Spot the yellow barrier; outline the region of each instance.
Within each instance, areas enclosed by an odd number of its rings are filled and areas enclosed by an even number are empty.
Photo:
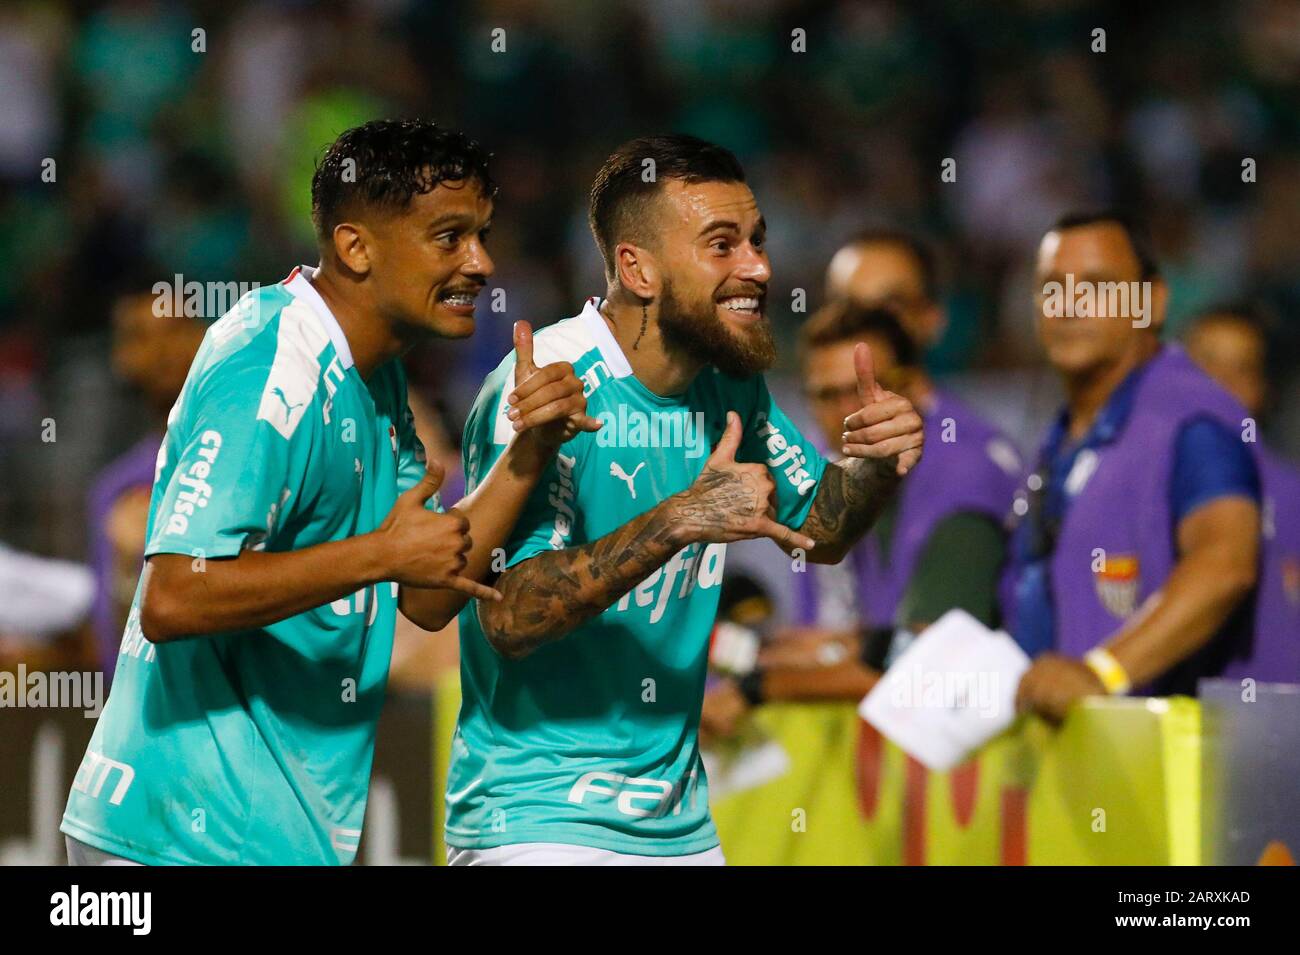
[[[933,773],[885,741],[846,704],[766,706],[754,714],[757,725],[785,748],[793,765],[783,776],[753,789],[714,800],[712,811],[730,864],[1064,864],[1069,865],[1198,864],[1200,856],[1200,708],[1193,699],[1101,699],[1080,705],[1059,730],[1029,719],[989,744],[970,762],[949,773]]]
[[[1194,699],[1099,699],[1081,704],[1058,730],[1036,720],[1023,720],[962,767],[944,774],[930,772],[880,736],[847,704],[771,704],[754,711],[755,726],[785,749],[791,765],[778,779],[713,799],[712,811],[729,864],[935,864],[1194,865],[1200,862],[1200,708]],[[459,688],[454,674],[440,688],[436,699],[435,790],[435,859],[443,860],[442,827],[446,759],[459,705]]]

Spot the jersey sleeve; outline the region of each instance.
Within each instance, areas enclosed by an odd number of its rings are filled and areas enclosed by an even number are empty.
[[[416,431],[414,415],[407,402],[403,399],[397,418],[396,428],[397,452],[397,493],[401,494],[415,486],[426,472],[427,460],[425,449]]]
[[[564,549],[576,541],[582,541],[576,491],[580,461],[583,457],[583,434],[560,447],[527,501],[505,545],[505,567],[510,567],[546,551]],[[463,436],[462,451],[467,493],[473,491],[485,478],[505,449],[513,432],[508,419],[504,418],[504,390],[513,386],[513,353],[485,382],[467,420]]]
[[[1260,479],[1254,459],[1239,435],[1217,420],[1202,416],[1186,424],[1179,433],[1176,444],[1174,469],[1170,489],[1171,512],[1176,525],[1198,508],[1217,499],[1229,497],[1244,497],[1259,503],[1261,498]]]
[[[303,495],[307,454],[318,417],[309,394],[302,414],[291,418],[296,405],[279,422],[271,419],[277,412],[277,402],[265,400],[270,387],[267,365],[239,352],[201,376],[184,401],[165,441],[166,454],[175,456],[175,464],[157,502],[145,555],[172,553],[218,558],[235,556],[245,548],[262,549]]]
[[[797,529],[806,519],[827,463],[812,441],[808,440],[774,401],[762,376],[753,378],[752,404],[748,410],[744,435],[736,458],[741,461],[767,464],[776,488],[776,522]]]

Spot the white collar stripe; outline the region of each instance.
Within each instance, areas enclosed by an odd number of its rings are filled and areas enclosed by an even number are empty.
[[[304,265],[295,270],[285,284],[286,289],[293,295],[307,304],[328,333],[337,355],[345,370],[352,367],[354,363],[349,344],[343,331],[333,313],[309,280],[317,274],[314,268]]]
[[[599,311],[600,299],[594,297],[588,299],[580,316],[590,332],[598,348],[601,352],[613,376],[619,378],[631,376],[632,370],[625,354],[612,334],[605,320]]]

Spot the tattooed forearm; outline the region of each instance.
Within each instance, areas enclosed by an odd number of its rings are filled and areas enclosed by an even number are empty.
[[[896,458],[882,459],[846,458],[826,468],[811,509],[800,531],[819,542],[807,559],[820,563],[838,563],[873,524],[898,487],[900,479],[896,472]]]
[[[691,495],[683,495],[676,507],[675,516],[677,521],[684,523],[696,532],[718,524],[722,515],[743,519],[764,513],[771,490],[770,478],[764,481],[760,475],[753,473],[735,473],[706,467],[693,486]]]
[[[503,657],[519,659],[547,642],[556,640],[610,606],[688,543],[683,524],[674,512],[676,501],[672,498],[596,541],[559,551],[542,553],[507,570],[495,584],[505,598],[501,602],[478,603],[479,618],[488,641]]]
[[[506,571],[495,584],[505,599],[496,603],[478,603],[478,613],[487,639],[502,656],[519,659],[547,641],[556,640],[612,605],[689,543],[723,543],[763,536],[811,548],[816,542],[772,521],[767,515],[775,486],[764,464],[737,463],[733,458],[741,438],[740,418],[732,411],[722,438],[692,485],[597,541],[559,551],[539,554]]]

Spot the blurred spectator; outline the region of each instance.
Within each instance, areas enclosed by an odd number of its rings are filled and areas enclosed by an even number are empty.
[[[192,47],[192,29],[199,26],[184,6],[144,0],[122,0],[108,4],[85,19],[73,46],[74,83],[85,110],[78,140],[91,162],[98,166],[108,185],[141,202],[163,182],[153,138],[160,132],[155,122],[167,106],[183,99],[202,60]]]
[[[149,503],[168,414],[179,395],[207,327],[202,320],[184,315],[183,303],[151,293],[138,292],[121,297],[114,305],[111,359],[115,375],[140,394],[152,422],[148,433],[94,476],[88,498],[89,555],[95,578],[93,625],[100,665],[111,681],[126,620],[142,568]]]
[[[1275,682],[1300,683],[1300,471],[1263,443],[1259,450],[1263,500],[1260,583],[1253,642],[1248,653],[1230,665],[1225,676]],[[1256,432],[1275,396],[1267,372],[1268,324],[1257,307],[1246,304],[1228,305],[1208,309],[1191,327],[1187,340],[1188,354],[1240,402],[1251,417],[1242,421],[1242,428],[1252,428],[1251,440],[1259,440]]]
[[[58,60],[64,36],[64,16],[56,8],[14,4],[0,11],[0,88],[6,92],[0,100],[0,181],[16,182],[36,177],[43,159],[54,157],[64,118],[59,111]]]
[[[741,705],[777,699],[862,699],[880,674],[917,635],[948,611],[959,607],[991,627],[999,623],[999,585],[1006,556],[1004,524],[1021,471],[1021,461],[1011,442],[955,396],[936,387],[920,364],[920,339],[909,335],[902,321],[887,309],[865,309],[840,299],[818,311],[801,330],[801,376],[825,456],[836,459],[845,418],[862,406],[854,355],[859,342],[869,346],[876,378],[882,387],[906,397],[923,415],[928,436],[924,456],[866,536],[840,565],[810,565],[795,574],[795,626],[775,634],[751,670],[715,684],[706,694],[703,720],[716,736],[731,722]],[[896,271],[872,278],[885,287],[916,268],[911,255],[890,259],[883,252],[878,269]],[[932,327],[913,304],[911,328],[922,334]]]
[[[139,431],[118,402],[83,400],[108,386],[103,362],[111,302],[145,257],[159,260],[159,278],[273,282],[286,254],[306,262],[314,247],[303,209],[313,159],[340,129],[376,115],[422,115],[471,130],[495,153],[502,183],[496,234],[504,308],[481,331],[505,330],[517,316],[543,326],[601,282],[581,213],[592,172],[610,146],[630,136],[678,128],[700,131],[740,152],[765,207],[776,277],[770,301],[779,338],[791,342],[803,310],[778,308],[798,290],[816,289],[835,240],[858,223],[889,221],[945,238],[946,286],[941,335],[927,345],[926,365],[934,373],[1032,365],[1037,361],[1025,263],[1040,232],[1067,204],[1120,200],[1149,212],[1172,290],[1170,329],[1218,297],[1256,295],[1287,319],[1300,312],[1300,231],[1292,227],[1300,179],[1300,15],[1290,0],[1207,3],[1193,20],[1172,0],[1097,9],[1076,0],[984,6],[941,0],[922,9],[894,0],[540,3],[524,0],[431,6],[410,0],[311,0],[50,2],[8,3],[0,14],[0,245],[10,266],[0,277],[0,527],[18,547],[76,556],[83,517],[77,494],[59,493],[71,460],[99,465],[127,448]],[[413,360],[439,370],[438,397],[458,420],[504,339],[482,333],[467,343],[432,346]],[[1286,320],[1276,330],[1281,396],[1297,385],[1300,323]],[[34,422],[75,408],[79,427],[48,454],[34,454]],[[1295,413],[1278,410],[1278,443],[1300,450]],[[1107,28],[1107,52],[1093,51],[1093,28]],[[45,158],[57,161],[55,181],[41,179]]]
[[[1043,238],[1038,259],[1039,334],[1049,361],[1061,378],[1068,396],[1015,510],[1021,519],[1014,540],[1012,635],[1035,660],[1020,682],[1017,704],[1053,720],[1061,720],[1070,704],[1085,695],[1106,693],[1195,693],[1197,678],[1220,674],[1247,638],[1258,551],[1260,489],[1256,460],[1240,431],[1243,409],[1193,365],[1179,346],[1160,344],[1168,293],[1145,234],[1124,216],[1110,212],[1064,217]]]
[[[831,259],[826,275],[826,288],[829,299],[846,301],[861,309],[885,309],[895,314],[909,336],[922,351],[931,347],[945,334],[947,319],[939,299],[936,258],[928,246],[908,233],[886,228],[865,230],[840,248]]]

